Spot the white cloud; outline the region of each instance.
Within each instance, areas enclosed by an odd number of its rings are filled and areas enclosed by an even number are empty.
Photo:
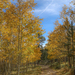
[[[37,13],[43,11],[40,9],[36,9],[31,12],[36,12]]]
[[[54,15],[58,15],[60,9],[60,5],[55,4],[51,4],[53,5],[46,7],[48,8],[43,9],[45,8],[41,9],[36,9],[32,11],[36,14],[36,12],[38,16],[42,15],[43,14],[49,14]],[[56,8],[56,6],[57,6],[57,7]]]
[[[59,15],[60,11],[61,11],[64,4],[69,5],[69,3],[73,0],[44,0],[42,1],[43,5],[42,3],[41,6],[40,5],[39,8],[34,10],[34,15],[36,12],[38,16],[44,15],[47,14],[55,15]],[[41,7],[42,6],[42,8],[40,8]],[[38,1],[39,1],[40,0],[38,0]],[[52,1],[52,2],[51,3],[51,1]]]
[[[41,13],[40,12],[39,16],[48,9],[48,7],[52,4],[53,0],[52,1]]]

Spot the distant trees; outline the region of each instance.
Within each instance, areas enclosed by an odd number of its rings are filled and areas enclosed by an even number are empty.
[[[75,41],[75,37],[74,34],[75,34],[74,30],[75,32],[74,28],[75,18],[74,7],[69,6],[71,7],[67,7],[66,4],[63,8],[63,9],[60,15],[60,19],[61,19],[63,24],[60,24],[58,20],[55,21],[55,28],[53,32],[49,33],[48,40],[48,44],[47,42],[46,47],[48,50],[48,58],[51,59],[56,59],[60,60],[62,58],[67,56],[68,58],[69,65],[70,69],[72,66],[73,68],[75,67],[71,65],[75,65],[75,59],[74,61],[75,57],[75,52],[74,48],[75,50],[74,46],[75,47],[74,41],[75,43],[74,39]]]

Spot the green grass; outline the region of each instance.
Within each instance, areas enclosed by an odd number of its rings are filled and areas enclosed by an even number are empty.
[[[41,67],[37,67],[32,70],[27,72],[26,75],[39,75],[41,72]]]
[[[27,67],[21,67],[21,72],[22,72],[24,73],[19,74],[22,75],[39,75],[41,72],[41,67],[39,66],[37,66],[33,68],[30,66],[29,67],[27,70],[27,72],[23,72],[26,68]],[[17,75],[17,71],[15,70],[16,71],[12,71],[11,75]]]
[[[68,64],[68,63],[67,61],[65,66],[65,63],[62,63],[61,65],[61,69],[57,70],[59,69],[55,70],[57,71],[57,75],[75,75],[73,73],[73,69],[69,69]]]

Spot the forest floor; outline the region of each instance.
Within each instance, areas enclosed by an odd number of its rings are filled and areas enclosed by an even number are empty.
[[[56,75],[56,71],[53,70],[48,67],[50,66],[41,66],[41,71],[42,69],[41,74],[38,75]]]
[[[34,68],[26,73],[22,73],[21,75],[57,75],[55,70],[52,69],[48,66],[50,65],[36,65],[38,66]],[[16,71],[15,72],[14,70],[12,75],[18,75],[13,73],[17,72]]]
[[[29,72],[25,75],[57,75],[55,70],[54,70],[48,67],[50,66],[48,65],[49,66],[45,65],[39,65],[37,66],[41,66],[36,68],[31,72]]]
[[[37,65],[37,66],[33,68],[30,66],[30,67],[26,73],[25,72],[20,74],[21,75],[65,75],[65,73],[69,72],[69,69],[67,67],[63,67],[60,69],[56,69],[50,68],[50,65]],[[17,72],[15,71],[14,70],[12,75],[16,75],[18,74],[14,74],[14,72]],[[21,71],[22,71],[22,70],[21,69]],[[66,75],[67,75],[67,74],[66,73]]]

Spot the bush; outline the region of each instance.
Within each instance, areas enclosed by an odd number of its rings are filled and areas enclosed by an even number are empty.
[[[68,62],[65,66],[65,63],[64,63],[60,65],[62,66],[60,67],[65,68],[63,67],[68,67]]]
[[[59,63],[57,62],[53,63],[51,66],[50,64],[50,68],[59,69],[61,68]]]

